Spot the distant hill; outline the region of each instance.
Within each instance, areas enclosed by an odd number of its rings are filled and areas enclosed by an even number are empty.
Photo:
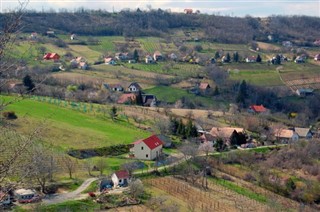
[[[103,11],[80,11],[76,13],[41,13],[29,12],[24,15],[22,24],[24,32],[33,32],[44,33],[48,30],[55,30],[61,33],[76,33],[80,35],[105,36],[118,35],[127,37],[148,36],[161,36],[165,37],[170,35],[170,31],[182,28],[186,30],[199,30],[203,31],[202,38],[210,41],[226,43],[247,43],[253,40],[277,42],[288,40],[304,45],[311,45],[317,39],[319,39],[320,18],[304,16],[273,16],[266,18],[255,18],[248,16],[243,18],[237,17],[221,16],[201,14],[194,14],[172,13],[159,9],[148,12],[144,11],[122,11],[118,13],[111,13]],[[0,14],[0,20],[3,20],[7,14]]]

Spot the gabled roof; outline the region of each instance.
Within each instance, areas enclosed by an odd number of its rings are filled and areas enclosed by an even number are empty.
[[[213,137],[226,138],[230,138],[233,132],[236,131],[238,133],[243,132],[244,130],[243,128],[239,128],[225,127],[220,128],[218,127],[213,127],[210,132],[210,133]]]
[[[143,88],[136,82],[131,83],[128,87],[128,88],[132,86],[136,87],[139,91],[140,90]]]
[[[250,108],[251,109],[255,112],[259,113],[260,112],[266,112],[267,111],[267,107],[266,109],[263,105],[251,105]]]
[[[205,89],[210,88],[210,85],[208,83],[201,83],[200,82],[199,89],[203,90],[207,90]]]
[[[118,178],[119,179],[125,179],[129,178],[129,175],[128,171],[124,170],[118,170],[120,171],[116,171],[115,174]]]
[[[307,137],[307,136],[310,131],[310,129],[308,128],[300,128],[296,127],[295,129],[294,127],[295,132],[301,137]]]
[[[258,58],[255,56],[250,56],[246,58],[248,60],[253,61],[251,60],[256,60]]]
[[[43,57],[43,59],[54,59],[56,57],[60,58],[60,56],[56,53],[46,53]]]
[[[145,139],[139,140],[133,143],[134,144],[138,144],[142,142],[143,142],[148,146],[150,150],[152,150],[164,144],[163,143],[156,135],[155,135],[153,135]]]
[[[154,56],[162,56],[162,55],[159,51],[155,51],[154,54]]]
[[[108,63],[112,61],[114,59],[110,57],[106,58],[104,58],[105,63]]]
[[[281,138],[289,138],[289,139],[293,137],[294,133],[294,131],[293,130],[283,129],[275,129],[274,132],[274,136]]]

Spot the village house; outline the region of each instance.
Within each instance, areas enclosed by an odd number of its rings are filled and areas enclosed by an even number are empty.
[[[123,61],[128,60],[128,53],[116,53],[115,55],[115,59],[118,60]]]
[[[76,40],[76,34],[71,34],[70,39],[71,40]]]
[[[295,60],[293,61],[296,63],[304,63],[305,61],[304,57],[300,56],[297,56]]]
[[[88,64],[84,58],[82,57],[77,57],[73,59],[70,62],[70,63],[71,68],[78,68],[83,70],[87,70],[89,68]]]
[[[145,63],[148,64],[154,63],[154,62],[153,58],[149,55],[146,55],[145,59]]]
[[[292,47],[293,45],[291,41],[283,41],[282,44],[282,46],[287,47]]]
[[[225,127],[213,127],[210,131],[211,136],[215,139],[219,139],[218,138],[222,139],[227,143],[231,142],[230,141],[230,139],[234,131],[236,131],[238,133],[244,133],[244,129],[243,128]]]
[[[178,57],[175,53],[172,53],[168,55],[168,58],[174,61],[175,61],[179,58]]]
[[[136,82],[131,83],[128,87],[127,90],[127,91],[132,92],[138,92],[142,90],[141,86]]]
[[[155,61],[163,60],[163,56],[159,51],[155,51],[153,55],[154,62]]]
[[[118,98],[117,103],[120,104],[134,104],[136,101],[137,97],[135,93],[126,93],[124,94],[123,94]]]
[[[55,32],[51,30],[50,30],[46,32],[46,35],[49,37],[55,37]]]
[[[207,83],[201,82],[198,87],[199,87],[200,90],[205,91],[211,88],[209,84],[210,83]]]
[[[36,196],[36,192],[34,190],[28,189],[18,189],[14,191],[15,198],[19,201],[28,200],[30,200]]]
[[[46,53],[43,57],[44,60],[51,60],[58,61],[60,59],[60,55],[56,53]]]
[[[320,39],[315,41],[312,43],[317,46],[320,46]]]
[[[123,89],[122,85],[118,84],[106,84],[105,82],[104,86],[105,88],[112,91],[116,91],[120,92],[124,91],[124,87]]]
[[[296,90],[296,94],[299,96],[304,97],[313,95],[314,90],[309,88],[300,88]]]
[[[281,129],[274,129],[273,132],[274,137],[275,135],[276,140],[277,140],[283,143],[287,143],[293,141],[298,141],[299,139],[299,135],[295,132],[294,131],[294,130],[287,129],[283,129],[279,128]]]
[[[257,114],[262,113],[267,113],[268,111],[269,110],[262,105],[251,105],[248,110],[249,113],[253,113]]]
[[[36,40],[38,38],[38,34],[36,32],[32,32],[30,35],[30,37],[32,40]]]
[[[106,189],[111,189],[115,186],[114,185],[113,181],[109,178],[105,178],[101,180],[100,183],[99,188],[100,192],[102,192]]]
[[[159,157],[162,153],[163,142],[155,135],[153,135],[145,139],[139,140],[133,143],[134,147],[130,149],[130,152],[134,155],[134,159],[135,158],[143,160],[153,160]]]
[[[105,64],[110,65],[116,65],[116,63],[114,59],[110,57],[108,57],[104,58],[104,60]]]
[[[312,138],[312,133],[310,129],[311,128],[303,128],[295,127],[294,130],[294,132],[298,134],[299,138],[310,139]]]
[[[192,14],[193,12],[193,10],[191,9],[184,9],[184,13],[187,14]]]
[[[248,57],[244,60],[248,63],[255,63],[257,61],[257,57],[255,56],[250,56]]]
[[[315,55],[314,60],[316,61],[320,61],[320,54],[316,54],[318,55]]]
[[[120,170],[118,171],[117,171],[111,175],[111,179],[113,183],[113,185],[116,189],[117,186],[122,186],[120,187],[127,186],[130,181],[130,177],[128,171],[124,170]]]

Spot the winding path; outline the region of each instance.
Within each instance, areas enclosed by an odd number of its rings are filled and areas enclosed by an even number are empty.
[[[56,194],[47,196],[44,198],[43,198],[42,202],[47,205],[60,203],[66,201],[70,200],[79,199],[87,197],[87,193],[85,196],[80,194],[91,184],[91,183],[99,179],[97,178],[89,178],[83,182],[81,186],[74,191],[68,193],[60,194]]]

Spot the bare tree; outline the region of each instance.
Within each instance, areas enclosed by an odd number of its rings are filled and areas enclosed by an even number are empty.
[[[103,157],[99,158],[99,159],[96,163],[96,167],[97,167],[100,173],[100,176],[102,176],[104,171],[107,167],[107,164]]]
[[[89,176],[93,176],[91,172],[92,168],[93,170],[94,164],[91,158],[90,158],[86,160],[84,164],[85,169],[88,171]]]
[[[129,189],[130,193],[131,194],[133,198],[137,198],[143,194],[144,192],[144,187],[142,182],[140,181],[142,180],[137,179],[135,180],[129,185]]]
[[[62,155],[61,158],[61,163],[68,173],[69,174],[69,178],[71,179],[73,178],[72,174],[76,171],[77,167],[78,164],[76,160],[67,155]]]

